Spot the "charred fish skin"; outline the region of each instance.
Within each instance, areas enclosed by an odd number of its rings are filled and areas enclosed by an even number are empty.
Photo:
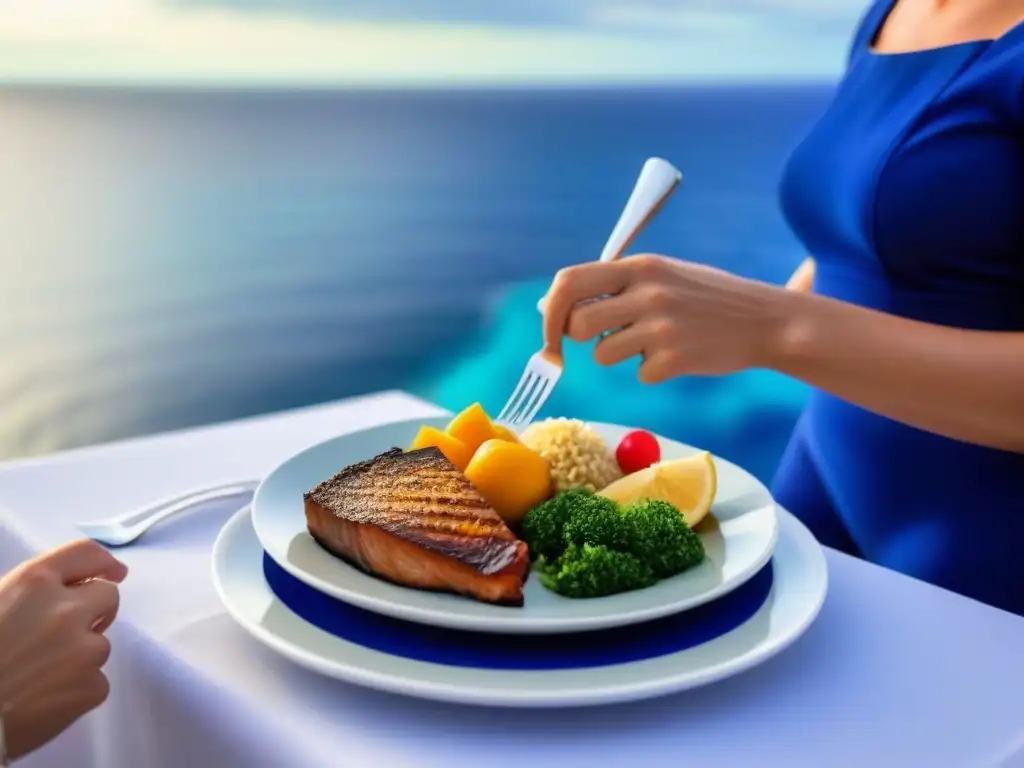
[[[522,587],[529,569],[528,550],[465,477],[437,448],[430,447],[408,452],[395,448],[347,467],[303,495],[309,532],[326,551],[372,574],[402,585],[437,591],[454,591],[498,604],[522,605]]]
[[[378,578],[401,587],[410,587],[405,582],[374,571],[368,564],[336,548],[331,546],[329,542],[313,534],[314,539],[320,547],[332,555],[372,577]],[[525,604],[521,582],[518,589],[513,588],[500,592],[492,598],[483,601],[499,606],[512,608],[521,607]],[[413,585],[417,590],[441,594],[461,594],[472,598],[481,599],[471,591],[464,591],[446,586],[423,586]]]

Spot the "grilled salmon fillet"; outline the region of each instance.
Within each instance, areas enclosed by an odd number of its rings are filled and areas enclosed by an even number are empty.
[[[497,605],[522,606],[523,585],[529,570],[528,550],[461,472],[435,446],[408,452],[396,448],[346,468],[303,495],[308,530],[315,540],[331,553],[368,572],[399,585],[426,590],[452,592]]]

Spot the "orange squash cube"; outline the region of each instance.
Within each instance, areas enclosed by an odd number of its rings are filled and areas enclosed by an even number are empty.
[[[528,511],[552,495],[553,486],[548,465],[541,455],[520,443],[495,438],[485,442],[478,448],[464,472],[467,478],[507,523],[514,525],[520,522]]]
[[[493,428],[497,439],[499,439],[515,443],[520,443],[520,441],[517,434],[508,427],[500,424],[493,424]]]
[[[447,434],[463,443],[472,455],[485,441],[497,438],[494,426],[487,414],[479,403],[474,403],[455,416],[448,425],[446,429]]]
[[[473,451],[469,450],[465,444],[448,433],[431,426],[422,426],[419,430],[409,449],[411,451],[429,447],[437,447],[448,460],[460,470],[464,472],[473,456]]]

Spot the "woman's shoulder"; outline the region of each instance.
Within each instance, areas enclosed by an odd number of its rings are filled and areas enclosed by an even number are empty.
[[[1012,112],[1015,122],[1024,125],[1024,21],[991,43],[960,79],[962,87],[982,93],[986,102],[994,100]]]

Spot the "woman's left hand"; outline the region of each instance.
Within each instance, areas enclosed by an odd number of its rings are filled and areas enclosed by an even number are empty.
[[[546,298],[544,325],[545,349],[560,356],[563,335],[582,343],[614,330],[597,344],[593,354],[598,364],[610,366],[641,355],[640,380],[651,385],[685,374],[718,375],[767,365],[783,325],[784,289],[740,277],[714,268],[647,253],[611,262],[586,263],[559,271]],[[581,305],[584,300],[608,295],[605,299]]]

